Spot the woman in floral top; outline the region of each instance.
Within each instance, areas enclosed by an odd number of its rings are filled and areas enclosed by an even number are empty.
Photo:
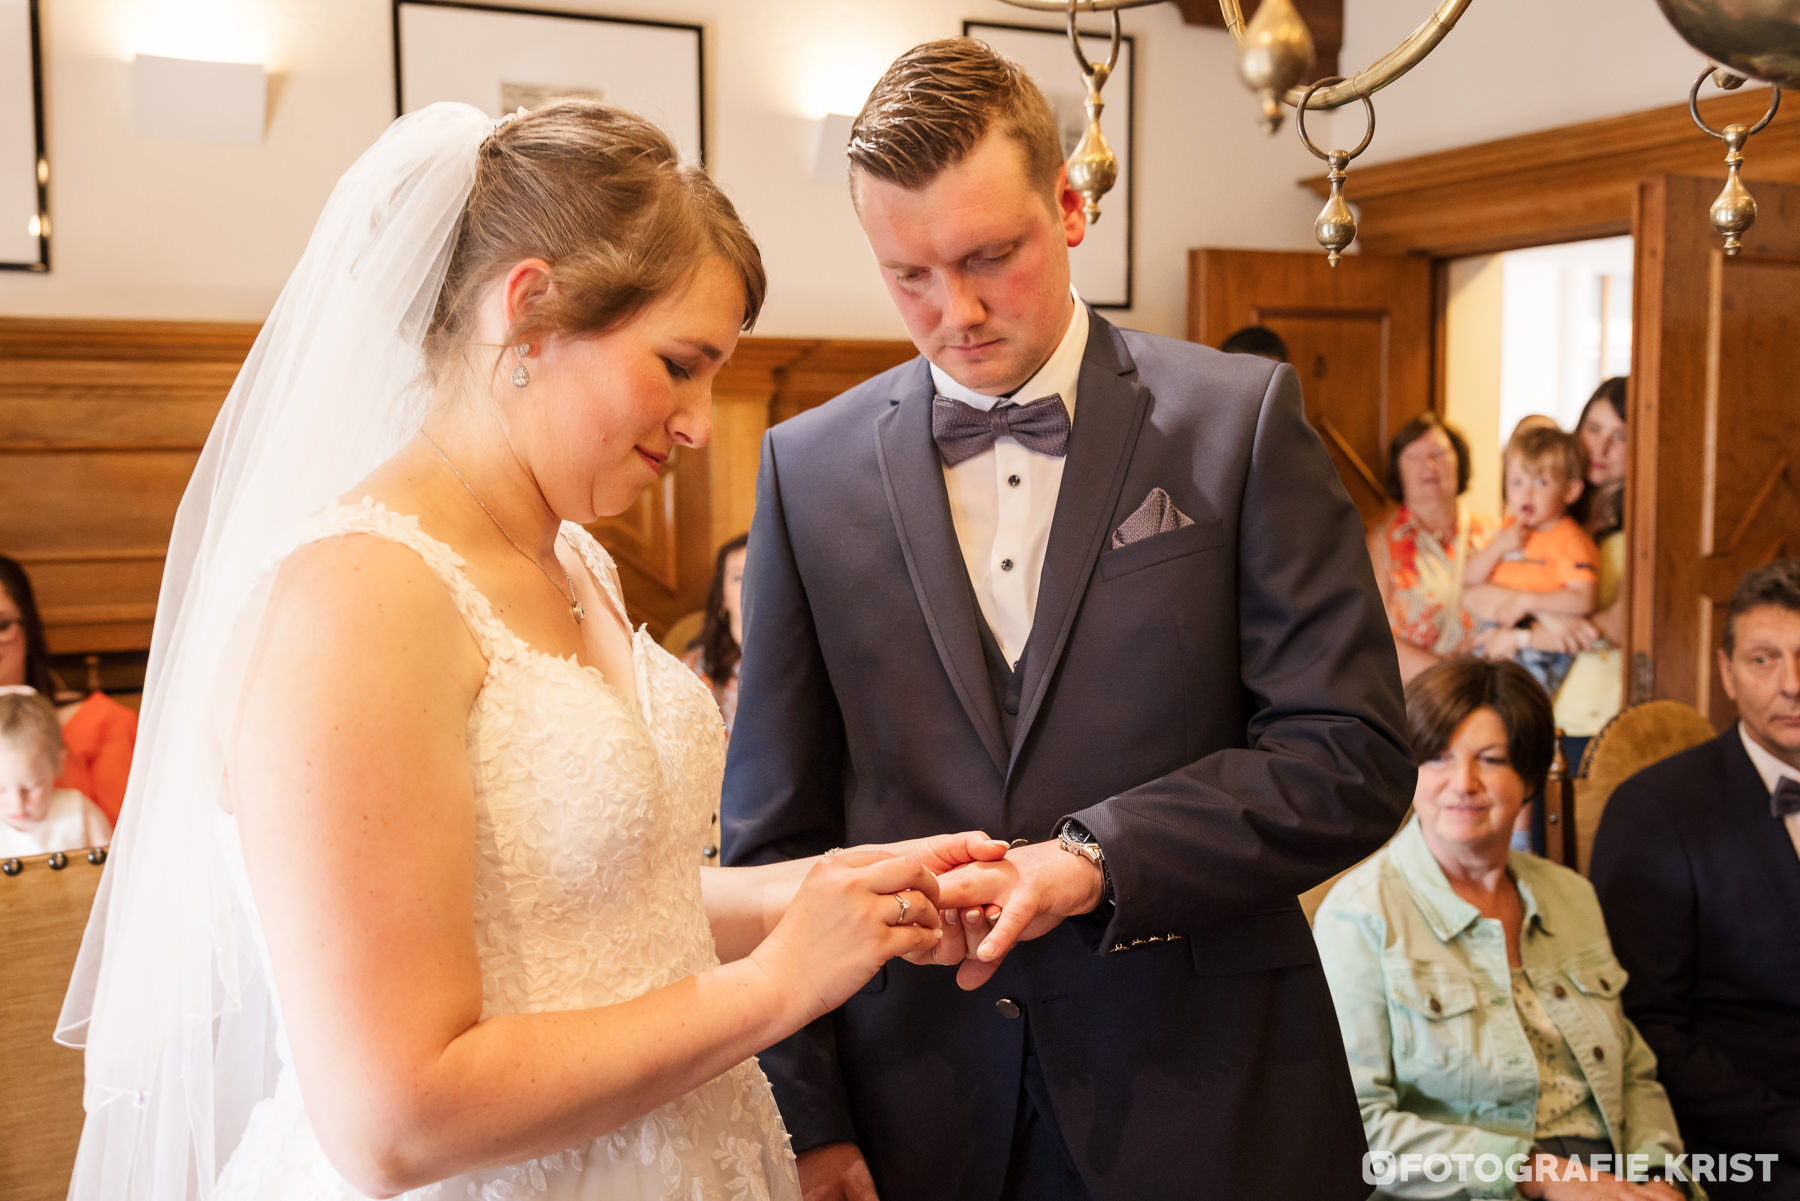
[[[1472,650],[1472,621],[1461,605],[1463,568],[1469,554],[1483,546],[1497,528],[1491,518],[1470,512],[1457,500],[1467,488],[1470,473],[1469,450],[1462,435],[1429,410],[1405,425],[1390,442],[1385,485],[1399,508],[1368,536],[1368,548],[1393,633],[1403,682],[1409,680],[1442,659]]]

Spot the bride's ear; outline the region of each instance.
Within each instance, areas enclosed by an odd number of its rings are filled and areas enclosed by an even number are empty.
[[[504,328],[508,330],[516,328],[537,302],[551,290],[553,283],[551,268],[545,260],[531,257],[516,264],[506,274],[501,286],[502,318]]]

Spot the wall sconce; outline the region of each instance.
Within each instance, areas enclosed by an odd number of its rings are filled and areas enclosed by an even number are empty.
[[[139,55],[132,62],[132,121],[135,134],[141,138],[215,143],[258,144],[263,140],[267,108],[267,75],[262,64],[217,62]]]
[[[814,134],[811,168],[812,178],[823,183],[844,183],[847,178],[848,163],[846,152],[854,117],[848,114],[828,113],[813,120]]]

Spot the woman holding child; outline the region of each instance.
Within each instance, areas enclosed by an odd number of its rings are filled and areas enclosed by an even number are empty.
[[[1385,487],[1398,506],[1384,523],[1368,534],[1368,549],[1392,629],[1403,682],[1448,656],[1465,653],[1473,648],[1474,626],[1462,603],[1465,569],[1469,557],[1489,541],[1494,527],[1490,519],[1467,508],[1459,499],[1469,486],[1470,456],[1464,436],[1429,410],[1402,427],[1390,442]]]
[[[1621,1180],[1617,1171],[1596,1171],[1592,1156],[1640,1156],[1646,1174],[1659,1174],[1683,1150],[1667,1095],[1654,1078],[1655,1058],[1620,1007],[1626,976],[1614,955],[1592,888],[1575,872],[1532,855],[1508,851],[1510,836],[1524,799],[1543,786],[1552,757],[1554,729],[1546,692],[1517,664],[1463,657],[1420,674],[1407,689],[1409,735],[1419,768],[1412,817],[1393,841],[1334,885],[1315,917],[1314,932],[1339,1018],[1382,1198],[1526,1197],[1563,1201],[1673,1201],[1685,1194],[1670,1182]],[[1429,1156],[1464,1157],[1462,1177],[1424,1166]]]
[[[215,425],[178,515],[157,621],[139,773],[64,1013],[62,1036],[86,1042],[88,1116],[70,1195],[77,1201],[416,1198],[798,1198],[793,1160],[766,1080],[750,1055],[839,1004],[897,954],[930,961],[940,944],[934,872],[1006,849],[973,833],[754,868],[699,870],[692,855],[717,799],[726,738],[707,688],[626,618],[615,565],[582,525],[626,510],[674,454],[708,442],[713,380],[760,309],[765,283],[759,252],[724,194],[648,123],[612,106],[564,100],[497,124],[467,106],[438,104],[400,119],[340,182]]]

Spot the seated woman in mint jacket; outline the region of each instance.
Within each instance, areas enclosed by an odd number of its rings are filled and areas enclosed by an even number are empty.
[[[1336,884],[1316,914],[1314,930],[1341,1024],[1370,1149],[1376,1196],[1397,1198],[1526,1197],[1565,1201],[1671,1201],[1701,1194],[1690,1185],[1653,1180],[1682,1149],[1668,1098],[1654,1077],[1655,1059],[1619,1005],[1626,976],[1613,953],[1593,890],[1573,871],[1507,848],[1515,815],[1545,781],[1553,752],[1554,727],[1548,696],[1513,662],[1453,658],[1420,673],[1408,688],[1409,735],[1419,767],[1413,816],[1391,843]],[[1596,1174],[1596,1156],[1642,1156]]]

